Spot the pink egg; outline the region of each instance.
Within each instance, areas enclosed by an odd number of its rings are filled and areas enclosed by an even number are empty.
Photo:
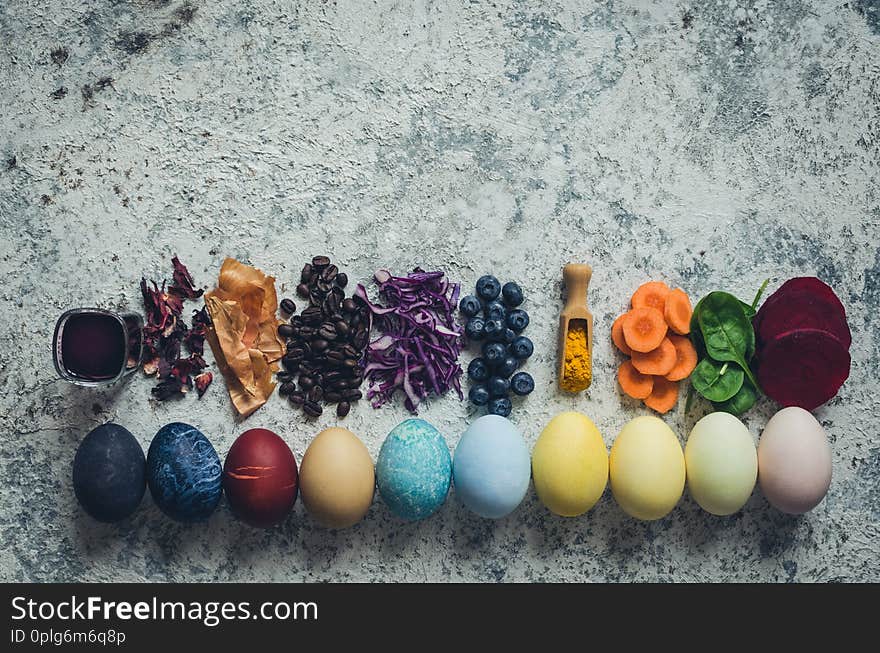
[[[779,411],[768,423],[762,435],[758,448],[759,481],[762,491],[769,502],[780,511],[795,515],[806,513],[816,507],[828,493],[832,476],[832,456],[827,436],[821,425],[810,412],[798,407],[790,407]]]

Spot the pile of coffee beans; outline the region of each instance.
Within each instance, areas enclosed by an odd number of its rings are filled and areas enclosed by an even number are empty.
[[[297,305],[290,299],[282,299],[281,310],[290,316],[289,323],[279,325],[278,334],[287,341],[287,352],[282,361],[283,370],[276,375],[280,383],[279,393],[287,397],[292,404],[300,406],[309,417],[319,417],[323,411],[322,404],[336,404],[337,416],[344,417],[349,413],[352,403],[362,398],[363,369],[361,365],[364,349],[369,341],[370,314],[366,305],[357,298],[346,298],[344,289],[348,283],[347,275],[339,270],[327,256],[317,256],[303,267],[296,293],[300,298],[308,300],[308,306],[298,315],[294,315]]]

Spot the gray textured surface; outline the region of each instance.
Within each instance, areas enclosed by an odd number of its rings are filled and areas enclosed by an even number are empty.
[[[0,579],[7,580],[623,580],[880,580],[876,361],[880,352],[880,194],[878,188],[880,141],[880,8],[876,2],[558,2],[310,3],[222,0],[6,0],[0,4],[0,215],[1,333]],[[553,413],[574,407],[594,417],[609,446],[621,425],[644,409],[618,395],[608,329],[635,286],[650,277],[681,285],[694,296],[719,287],[750,297],[762,279],[817,273],[835,286],[848,308],[854,337],[852,377],[838,398],[817,413],[833,439],[834,481],[827,501],[805,518],[788,518],[768,508],[760,493],[734,518],[709,518],[687,496],[669,518],[647,526],[625,518],[608,494],[588,516],[568,522],[550,516],[531,493],[516,514],[497,524],[468,515],[452,497],[439,515],[419,525],[401,525],[377,501],[363,524],[339,534],[317,529],[299,506],[282,528],[258,533],[234,521],[225,505],[203,526],[179,526],[163,518],[148,497],[135,517],[118,526],[97,526],[75,504],[69,475],[76,445],[89,429],[108,418],[128,426],[146,447],[160,425],[181,418],[199,425],[223,456],[239,431],[221,381],[202,399],[154,405],[144,377],[107,392],[91,392],[55,381],[48,351],[54,318],[70,306],[138,307],[139,276],[163,278],[176,251],[204,286],[212,285],[224,255],[237,256],[275,274],[288,291],[305,257],[330,252],[354,278],[367,278],[376,267],[442,266],[468,285],[488,269],[525,287],[539,354],[529,366],[539,389],[514,415],[531,445]],[[570,259],[594,263],[591,303],[597,318],[596,379],[588,398],[560,397],[553,384],[559,267]],[[334,418],[308,424],[276,397],[246,423],[280,431],[300,459],[311,437]],[[375,411],[360,405],[346,421],[376,456],[385,433],[407,416],[401,407]],[[471,414],[451,396],[423,412],[454,444]],[[746,420],[756,437],[772,409],[765,401]],[[681,404],[668,420],[680,434],[693,423]]]

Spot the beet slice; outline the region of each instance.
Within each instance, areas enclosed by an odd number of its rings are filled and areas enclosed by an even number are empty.
[[[851,359],[847,348],[842,341],[829,332],[817,329],[797,329],[781,334],[765,344],[764,349],[758,353],[758,381],[765,394],[785,407],[797,406],[811,411],[834,397],[849,375]]]
[[[781,334],[800,329],[816,329],[825,331],[836,337],[848,350],[852,339],[843,304],[831,288],[816,277],[799,277],[788,281],[766,300],[756,315],[754,325],[759,348],[765,346]]]

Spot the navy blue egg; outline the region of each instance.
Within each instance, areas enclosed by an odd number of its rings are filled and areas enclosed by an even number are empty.
[[[190,425],[182,423],[170,423],[160,429],[152,441],[147,456],[147,473],[150,490],[156,504],[166,515],[178,521],[188,523],[206,520],[218,505],[222,492],[222,467],[219,457],[208,439],[199,431]]]
[[[107,423],[96,428],[86,435],[76,451],[73,466],[73,482],[76,498],[86,513],[98,521],[110,523],[124,519],[133,513],[140,504],[146,489],[146,465],[142,448],[134,436],[122,426],[112,423]]]

